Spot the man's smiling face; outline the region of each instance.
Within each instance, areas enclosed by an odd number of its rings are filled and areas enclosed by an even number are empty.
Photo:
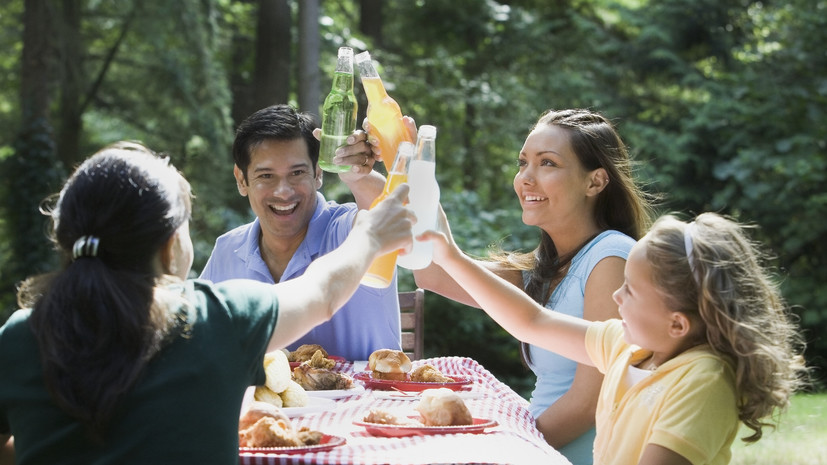
[[[321,186],[322,171],[312,165],[304,139],[296,139],[288,141],[266,140],[252,148],[250,162],[245,178],[236,166],[235,171],[239,192],[248,197],[252,210],[260,220],[262,232],[266,240],[293,239],[304,236],[317,204],[316,190]]]

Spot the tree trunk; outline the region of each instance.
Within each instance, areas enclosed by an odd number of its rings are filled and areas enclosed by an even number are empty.
[[[321,104],[320,77],[320,48],[319,19],[319,0],[303,0],[299,6],[299,62],[298,77],[299,109],[317,115],[318,124],[321,124],[320,109]]]
[[[53,13],[50,6],[54,3],[44,0],[26,0],[23,18],[24,22],[20,93],[23,122],[42,117],[47,117],[51,99],[50,87],[52,72],[54,68],[54,60],[53,45],[50,40],[53,35],[51,26]]]
[[[40,202],[58,187],[64,173],[56,156],[49,111],[52,100],[51,91],[56,60],[55,51],[51,39],[54,35],[52,2],[45,0],[26,0],[23,17],[23,46],[20,75],[20,90],[21,126],[17,133],[14,145],[14,153],[0,162],[1,193],[5,233],[7,238],[8,256],[2,270],[2,290],[14,289],[14,284],[27,276],[44,271],[51,267],[51,248],[44,235],[46,220],[39,212]],[[13,302],[13,296],[3,294],[3,305]]]
[[[255,66],[253,82],[253,97],[248,115],[261,108],[277,103],[284,103],[289,100],[290,78],[291,11],[287,0],[260,0],[257,29]]]
[[[383,0],[360,0],[359,4],[360,10],[360,14],[359,31],[370,37],[374,40],[374,45],[378,48],[382,48],[382,4]]]
[[[62,2],[63,6],[61,25],[59,31],[61,46],[60,61],[62,70],[60,83],[61,97],[59,126],[57,141],[58,156],[65,166],[72,166],[79,157],[80,146],[80,135],[83,129],[82,116],[80,105],[82,92],[82,84],[84,80],[82,74],[80,32],[81,15],[79,2],[67,0]]]

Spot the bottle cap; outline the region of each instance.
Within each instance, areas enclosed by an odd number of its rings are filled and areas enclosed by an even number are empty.
[[[427,138],[436,138],[436,127],[431,125],[420,125],[418,133],[418,137]]]
[[[353,72],[353,49],[349,47],[340,47],[338,50],[338,57],[337,61],[336,72],[340,72],[352,74]]]

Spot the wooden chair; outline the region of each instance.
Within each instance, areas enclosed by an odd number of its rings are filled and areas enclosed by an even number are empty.
[[[424,356],[424,289],[418,288],[413,291],[399,292],[400,313],[402,334],[401,335],[401,343],[402,349],[409,357],[412,360],[422,359]]]

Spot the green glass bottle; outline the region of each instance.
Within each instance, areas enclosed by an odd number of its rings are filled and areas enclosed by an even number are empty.
[[[350,165],[333,164],[336,149],[344,144],[348,136],[355,131],[358,106],[356,98],[354,94],[353,51],[351,47],[340,47],[338,51],[338,59],[331,91],[325,99],[322,112],[322,129],[319,160],[319,166],[324,170],[330,172],[345,172],[351,169]]]

